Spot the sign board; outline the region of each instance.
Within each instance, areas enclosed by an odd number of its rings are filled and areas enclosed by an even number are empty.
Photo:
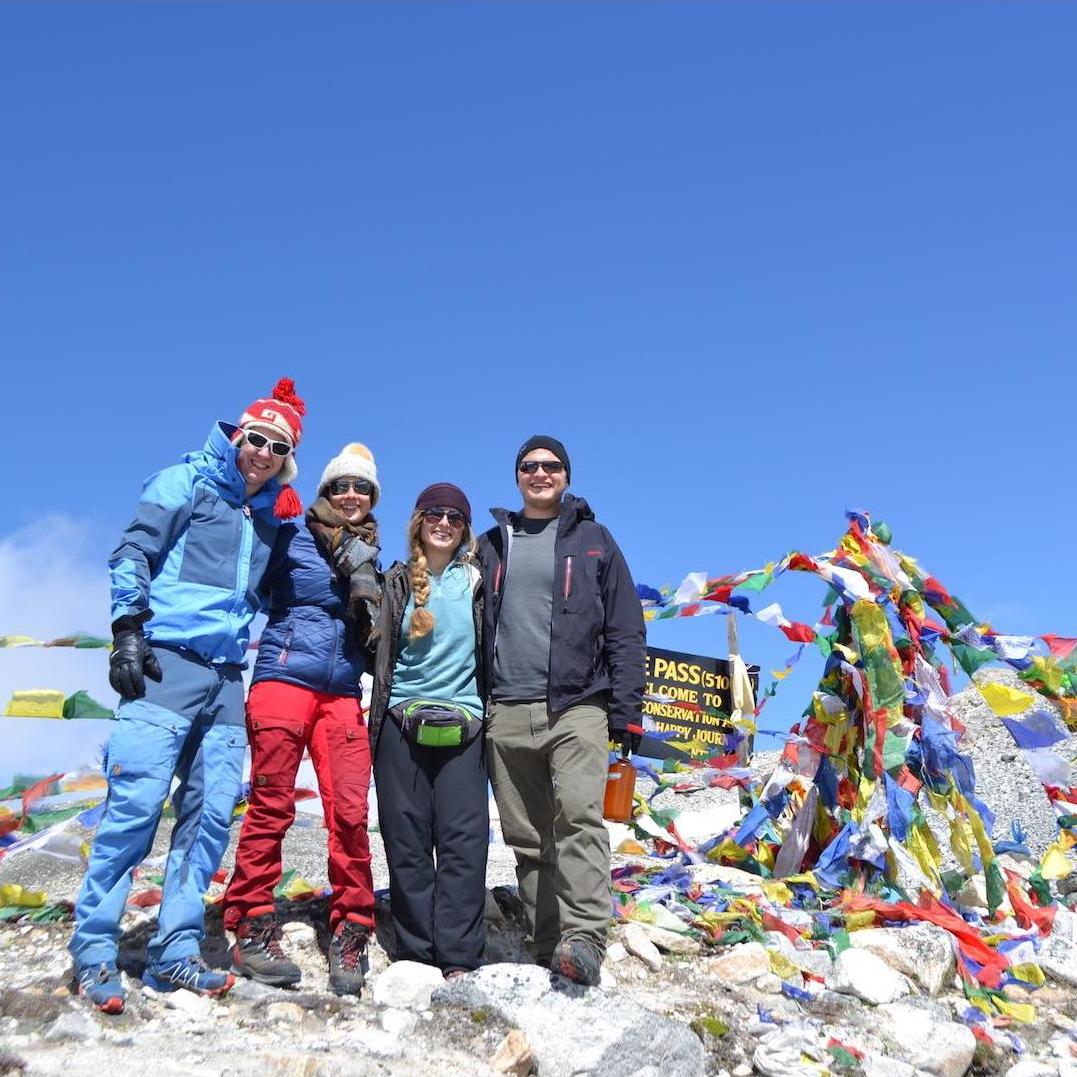
[[[734,732],[728,717],[732,710],[729,662],[722,659],[647,647],[645,692],[647,696],[663,695],[666,702],[644,699],[643,713],[651,718],[660,732],[674,732],[677,740],[699,739],[721,751],[726,733]],[[755,692],[758,696],[759,666],[748,666],[748,672]]]

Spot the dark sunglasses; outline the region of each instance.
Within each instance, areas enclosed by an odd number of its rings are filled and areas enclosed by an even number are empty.
[[[292,451],[292,446],[285,442],[272,440],[257,431],[244,431],[245,440],[255,449],[260,449],[268,445],[272,454],[281,457],[287,457]]]
[[[369,495],[373,489],[373,483],[368,480],[362,479],[355,480],[345,479],[338,479],[332,481],[329,486],[330,494],[339,496],[354,490],[355,494],[363,495]]]
[[[559,474],[564,471],[564,464],[559,461],[540,461],[523,461],[519,466],[519,471],[526,474],[535,474],[541,467],[547,475]]]
[[[425,522],[432,525],[440,522],[443,517],[447,518],[448,522],[451,527],[461,527],[465,522],[465,516],[456,510],[441,508],[432,508],[423,510],[422,517]]]

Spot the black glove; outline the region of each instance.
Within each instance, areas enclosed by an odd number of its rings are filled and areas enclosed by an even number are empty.
[[[623,754],[638,753],[641,745],[643,728],[639,722],[631,722],[623,726],[619,723],[615,724],[611,722],[608,729],[610,740],[620,746]]]
[[[151,650],[145,638],[141,621],[130,618],[119,618],[113,625],[113,648],[110,658],[109,682],[123,700],[135,700],[143,697],[146,691],[145,676],[159,683],[162,679],[162,672],[158,660]]]

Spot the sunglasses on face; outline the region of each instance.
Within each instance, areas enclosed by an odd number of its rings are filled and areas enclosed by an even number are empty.
[[[369,495],[372,491],[373,485],[369,480],[361,479],[356,480],[342,479],[331,481],[329,488],[331,494],[339,496],[352,491],[360,495]]]
[[[455,510],[439,508],[432,508],[423,511],[422,517],[425,522],[432,525],[439,523],[443,517],[446,518],[450,526],[454,528],[462,527],[465,522],[465,518],[463,514]]]
[[[555,475],[564,472],[564,464],[559,461],[549,461],[539,460],[537,461],[523,461],[519,466],[519,471],[528,475],[535,474],[541,467],[547,475]]]
[[[281,457],[287,457],[292,451],[292,446],[285,442],[272,440],[257,431],[244,431],[244,438],[254,449],[258,450],[268,445],[272,454]]]

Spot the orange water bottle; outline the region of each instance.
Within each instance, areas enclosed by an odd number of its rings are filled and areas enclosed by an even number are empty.
[[[626,737],[622,749],[622,757],[609,766],[602,813],[607,820],[619,822],[627,822],[631,821],[636,775],[636,769],[628,757],[629,753],[628,738]]]

